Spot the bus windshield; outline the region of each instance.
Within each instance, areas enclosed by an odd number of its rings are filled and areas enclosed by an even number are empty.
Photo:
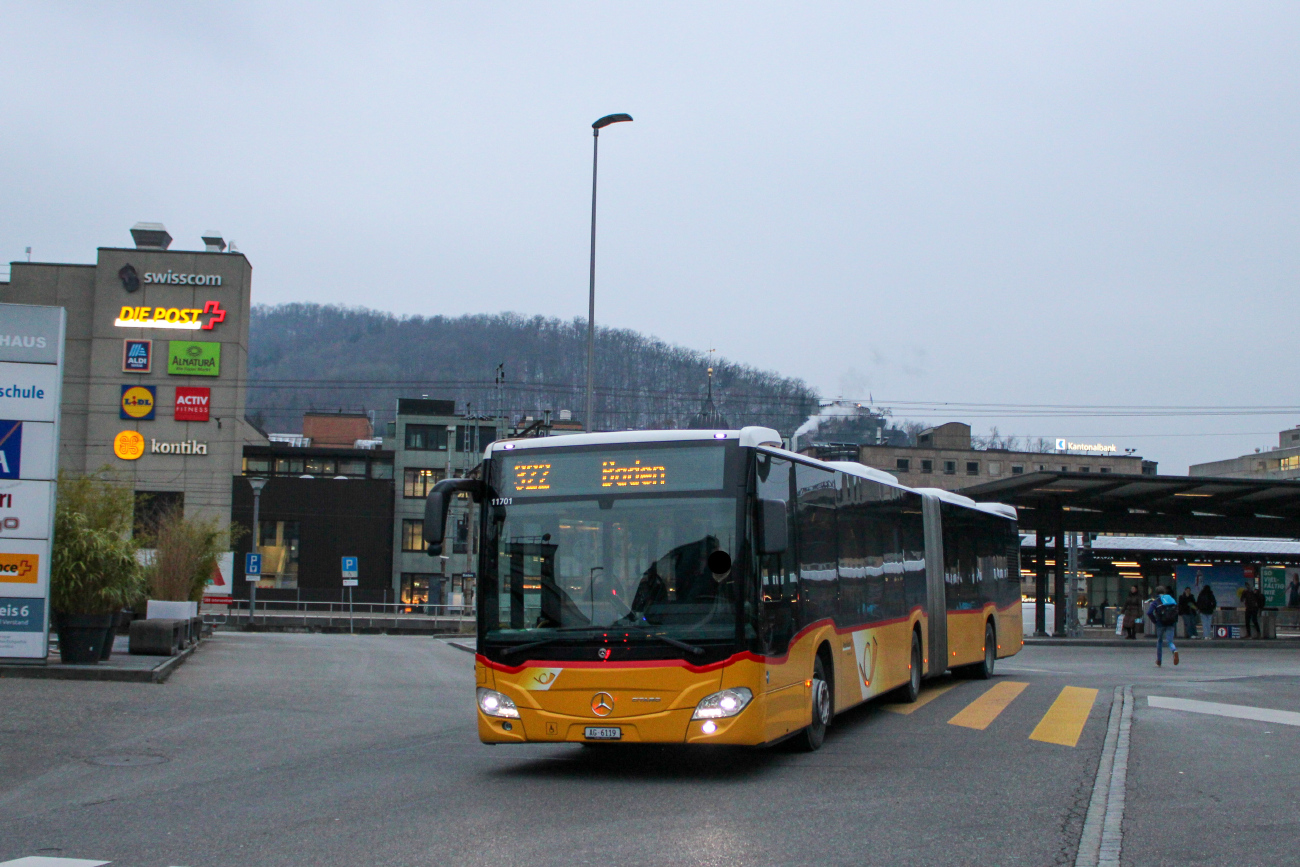
[[[736,582],[730,570],[713,571],[737,555],[737,505],[734,497],[695,496],[615,497],[519,502],[495,509],[488,543],[494,547],[495,565],[481,595],[487,639],[529,641],[571,632],[575,638],[603,629],[639,630],[687,641],[733,638],[736,630]]]

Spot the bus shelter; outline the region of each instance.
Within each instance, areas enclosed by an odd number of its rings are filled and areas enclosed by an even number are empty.
[[[1300,539],[1300,481],[1064,472],[1035,472],[969,487],[959,492],[978,501],[1007,503],[1018,508],[1020,529],[1035,532],[1034,559],[1037,632],[1045,630],[1045,608],[1050,580],[1055,611],[1055,633],[1060,636],[1065,630],[1066,610],[1067,533],[1165,537],[1183,537],[1289,540]],[[1258,553],[1271,557],[1281,551]],[[1188,556],[1198,556],[1189,546]]]

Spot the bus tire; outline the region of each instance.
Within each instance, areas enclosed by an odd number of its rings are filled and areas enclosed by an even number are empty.
[[[912,634],[912,644],[909,668],[909,678],[907,683],[899,689],[898,694],[900,701],[907,703],[912,703],[918,700],[921,690],[923,670],[923,656],[920,635],[914,630]]]
[[[831,694],[825,666],[822,658],[819,653],[815,658],[810,694],[811,702],[811,721],[798,738],[798,745],[802,750],[810,752],[819,749],[823,743],[832,712]]]
[[[993,623],[986,622],[984,656],[982,662],[970,667],[971,674],[978,679],[990,679],[993,675],[996,662],[996,637]]]

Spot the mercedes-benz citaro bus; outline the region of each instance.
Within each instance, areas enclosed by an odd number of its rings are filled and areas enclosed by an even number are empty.
[[[1014,510],[936,490],[906,488],[889,474],[854,463],[820,461],[782,449],[777,432],[748,426],[738,431],[627,431],[496,442],[486,449],[480,479],[445,479],[429,494],[424,527],[431,555],[440,553],[448,505],[457,492],[471,494],[480,526],[476,664],[478,732],[483,743],[604,742],[768,745],[794,737],[806,749],[818,749],[835,714],[888,691],[914,702],[923,678],[959,668],[981,677],[991,676],[996,659],[1017,653],[1022,647],[1017,526]]]

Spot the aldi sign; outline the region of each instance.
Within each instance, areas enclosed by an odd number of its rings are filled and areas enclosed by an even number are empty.
[[[124,343],[122,371],[129,373],[151,373],[152,349],[152,340],[146,339],[125,339]]]
[[[210,389],[206,387],[177,387],[176,392],[174,410],[174,421],[187,421],[206,422],[210,420],[210,406],[211,400]]]
[[[221,343],[216,342],[185,341],[169,341],[167,373],[173,375],[210,376],[219,376]]]

